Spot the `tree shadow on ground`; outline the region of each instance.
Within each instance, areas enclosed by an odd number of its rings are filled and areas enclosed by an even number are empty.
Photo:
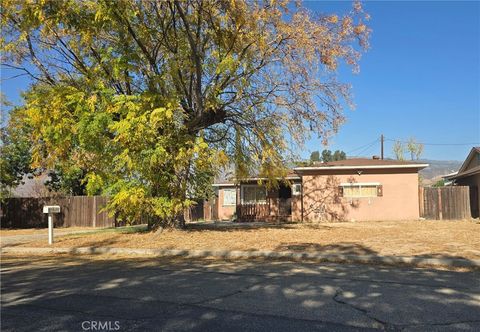
[[[405,328],[423,330],[446,328],[472,330],[480,326],[478,317],[480,289],[478,272],[459,272],[360,265],[288,262],[267,260],[235,261],[167,259],[151,258],[119,259],[59,256],[42,258],[32,257],[17,260],[3,257],[2,268],[2,331],[53,330],[80,330],[83,321],[118,321],[122,330],[180,330],[189,331],[234,329],[261,330],[279,329],[296,330],[358,330],[364,328],[401,330]]]
[[[390,260],[392,265],[397,265],[396,258],[401,257],[401,255],[394,255],[382,254],[366,246],[356,243],[352,243],[348,242],[331,244],[324,245],[316,243],[300,242],[285,242],[278,245],[274,250],[277,251],[286,251],[299,252],[314,253],[324,255],[342,256],[346,255],[353,256],[368,256],[373,257],[373,261],[379,262],[384,259],[387,261]],[[467,266],[473,261],[463,256],[432,252],[427,254],[412,254],[407,257],[412,257],[412,261],[410,265],[427,266],[429,265],[428,259],[437,259],[449,261],[458,260],[459,262],[459,266]],[[409,263],[404,263],[401,265],[409,265]]]
[[[81,246],[76,246],[73,248],[88,247],[96,248],[105,247],[115,247],[115,245],[118,245],[118,240],[117,242],[115,238],[112,238],[104,240],[98,241],[100,240],[94,240],[86,242],[83,242]],[[9,243],[2,243],[2,248],[15,247],[25,247],[30,242],[26,241],[25,242]],[[46,240],[41,240],[45,242],[43,247],[41,248],[47,248],[51,247],[48,244],[48,239],[44,239]],[[40,240],[36,240],[34,241],[38,241]],[[55,240],[54,243],[55,245]]]
[[[232,222],[216,222],[214,223],[188,223],[184,226],[186,231],[235,231],[239,230],[243,231],[245,230],[268,229],[293,229],[299,226],[297,223],[283,223],[261,222],[244,222],[240,223]]]
[[[338,254],[361,255],[376,255],[378,253],[365,246],[353,243],[339,243],[335,244],[323,245],[316,243],[310,243],[290,242],[287,243],[282,243],[274,249],[280,251],[289,250],[287,251],[306,252],[315,252],[325,254]]]

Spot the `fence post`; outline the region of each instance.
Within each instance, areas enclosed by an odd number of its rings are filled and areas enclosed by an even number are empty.
[[[423,187],[419,187],[419,213],[420,217],[424,217],[425,212],[424,209],[424,191]]]
[[[93,225],[94,229],[96,227],[97,211],[97,199],[96,201],[97,196],[93,196]]]
[[[439,220],[443,220],[443,215],[442,198],[441,189],[439,188],[437,188],[438,196],[438,202],[439,216]]]

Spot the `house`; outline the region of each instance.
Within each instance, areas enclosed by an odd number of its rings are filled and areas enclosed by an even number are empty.
[[[266,179],[252,177],[236,182],[215,183],[216,197],[213,208],[216,219],[225,220],[237,219],[241,221],[252,220],[291,221],[307,222],[351,220],[359,221],[376,220],[410,220],[419,218],[418,172],[429,165],[403,161],[358,158],[293,168],[280,186],[268,189],[261,181]]]
[[[480,147],[473,147],[467,157],[458,171],[458,172],[444,176],[444,179],[449,182],[450,185],[454,185],[469,186],[470,196],[470,202],[471,214],[473,218],[478,218],[480,215],[479,211],[480,203],[480,197],[479,193],[480,183]]]
[[[21,184],[14,188],[12,188],[11,197],[48,197],[54,194],[45,184],[50,178],[47,173],[43,173],[37,176],[30,174],[24,175]]]

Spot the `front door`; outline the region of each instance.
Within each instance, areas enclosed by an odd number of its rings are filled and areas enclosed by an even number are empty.
[[[291,187],[284,185],[280,185],[279,190],[279,215],[282,216],[291,216],[292,212],[291,203],[292,192],[291,191]]]

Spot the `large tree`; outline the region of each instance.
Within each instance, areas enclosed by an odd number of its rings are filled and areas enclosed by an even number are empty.
[[[25,175],[31,172],[30,164],[31,160],[30,149],[31,145],[28,139],[30,132],[29,128],[22,123],[23,115],[20,109],[14,109],[10,111],[11,119],[8,126],[0,128],[0,200],[11,196],[11,189],[22,184]]]
[[[420,143],[418,143],[414,137],[412,137],[407,141],[406,150],[410,153],[411,157],[411,160],[418,160],[422,154],[424,149],[424,144]]]
[[[345,152],[344,151],[336,150],[333,154],[332,158],[334,162],[335,161],[338,161],[345,160],[347,157]]]
[[[354,3],[352,10],[342,16],[311,13],[298,2],[282,1],[207,1],[75,0],[26,2],[22,0],[4,0],[1,8],[3,65],[33,78],[32,88],[25,94],[24,108],[31,133],[33,166],[60,169],[65,173],[71,168],[81,169],[88,193],[107,193],[113,197],[110,208],[123,218],[130,220],[145,214],[155,218],[158,224],[174,224],[185,207],[222,164],[233,161],[241,177],[253,169],[270,178],[285,174],[283,163],[293,144],[300,144],[312,133],[326,140],[343,121],[341,104],[349,100],[349,85],[336,81],[335,73],[339,63],[344,62],[356,71],[361,51],[367,47],[369,30],[364,23],[368,18],[359,3]]]
[[[313,151],[310,156],[310,162],[319,162],[320,160],[320,154],[318,150],[317,151]]]
[[[395,142],[392,148],[393,151],[397,160],[402,160],[402,162],[405,158],[404,153],[405,155],[405,147],[403,143],[399,141],[395,141]]]

